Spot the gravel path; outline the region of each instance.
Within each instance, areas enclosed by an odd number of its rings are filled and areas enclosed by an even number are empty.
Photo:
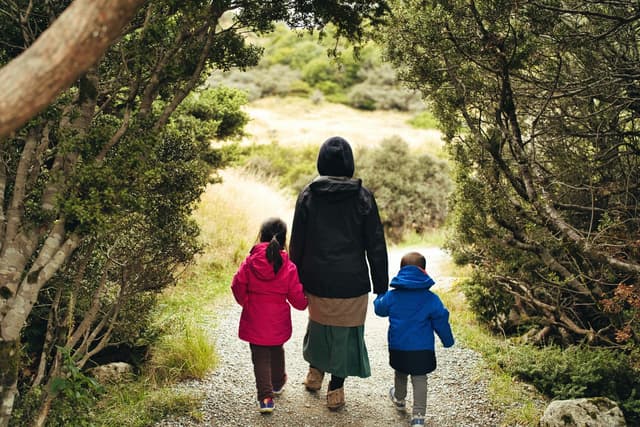
[[[218,368],[203,380],[184,383],[181,387],[203,391],[206,397],[202,404],[203,419],[200,423],[187,419],[169,419],[159,423],[157,427],[194,426],[408,426],[410,419],[410,410],[406,413],[397,412],[388,400],[387,393],[393,382],[393,370],[389,367],[386,341],[387,319],[376,317],[370,304],[365,327],[365,338],[370,358],[372,376],[365,379],[350,377],[345,382],[346,407],[334,413],[324,407],[326,389],[328,381],[326,376],[323,389],[316,393],[307,392],[303,385],[308,365],[302,357],[302,343],[307,321],[307,313],[293,310],[293,337],[285,345],[286,363],[289,380],[283,395],[276,399],[276,410],[271,414],[260,414],[257,410],[253,373],[248,344],[237,338],[238,321],[241,309],[230,296],[221,301],[212,326],[220,358]],[[428,378],[427,426],[450,427],[496,426],[500,424],[500,412],[492,408],[487,396],[487,383],[479,378],[478,367],[481,360],[478,354],[456,343],[452,348],[437,347],[438,368]],[[436,249],[425,249],[424,253],[436,267],[441,264],[436,257],[445,259],[447,255]],[[439,277],[433,267],[430,271],[437,283],[433,291],[445,288],[452,282],[451,278]],[[390,257],[391,272],[395,272],[398,254],[391,252]],[[406,402],[411,403],[411,393]]]

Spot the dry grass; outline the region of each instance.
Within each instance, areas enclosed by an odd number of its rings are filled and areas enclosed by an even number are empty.
[[[290,225],[292,220],[294,202],[286,193],[275,190],[273,186],[268,183],[260,182],[258,178],[245,175],[236,170],[225,170],[220,173],[223,179],[222,183],[211,185],[206,189],[196,210],[194,216],[201,228],[201,237],[205,245],[205,251],[198,263],[228,265],[230,261],[235,265],[243,259],[247,251],[256,241],[261,223],[269,217],[279,217]]]
[[[414,114],[394,111],[364,111],[353,109],[344,105],[324,102],[319,104],[313,104],[309,99],[288,97],[290,98],[266,98],[255,101],[244,109],[252,118],[246,129],[249,135],[243,142],[257,144],[277,142],[285,146],[292,146],[310,144],[319,146],[328,137],[339,135],[348,140],[355,148],[376,145],[384,139],[397,135],[407,142],[412,149],[419,149],[430,154],[441,155],[443,142],[439,131],[432,129],[417,129],[407,124]]]

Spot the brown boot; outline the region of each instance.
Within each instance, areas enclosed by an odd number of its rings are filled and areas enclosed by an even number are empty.
[[[324,372],[322,372],[315,368],[309,366],[309,370],[307,374],[306,378],[304,382],[307,390],[312,391],[316,391],[321,389],[324,376]]]
[[[327,392],[327,407],[331,410],[337,410],[343,407],[345,404],[344,387],[342,387],[337,389],[333,390]]]

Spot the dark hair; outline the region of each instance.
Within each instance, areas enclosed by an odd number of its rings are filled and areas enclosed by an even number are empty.
[[[426,267],[426,261],[425,257],[421,254],[417,252],[411,252],[404,255],[401,260],[400,266],[403,267],[409,265],[417,266],[423,269],[427,268]]]
[[[287,228],[286,223],[278,218],[269,218],[261,225],[259,238],[261,242],[269,242],[266,252],[267,260],[273,265],[274,273],[277,273],[282,266],[283,261],[279,250],[285,249]]]

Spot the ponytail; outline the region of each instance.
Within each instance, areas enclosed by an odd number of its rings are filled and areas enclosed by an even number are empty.
[[[277,274],[283,263],[282,257],[280,251],[281,248],[276,235],[274,235],[267,246],[266,253],[267,260],[273,265],[274,273]]]
[[[283,260],[280,251],[285,250],[287,227],[285,223],[280,218],[269,218],[262,224],[259,237],[260,242],[269,242],[266,252],[267,260],[273,265],[274,271],[277,274],[283,264]]]

